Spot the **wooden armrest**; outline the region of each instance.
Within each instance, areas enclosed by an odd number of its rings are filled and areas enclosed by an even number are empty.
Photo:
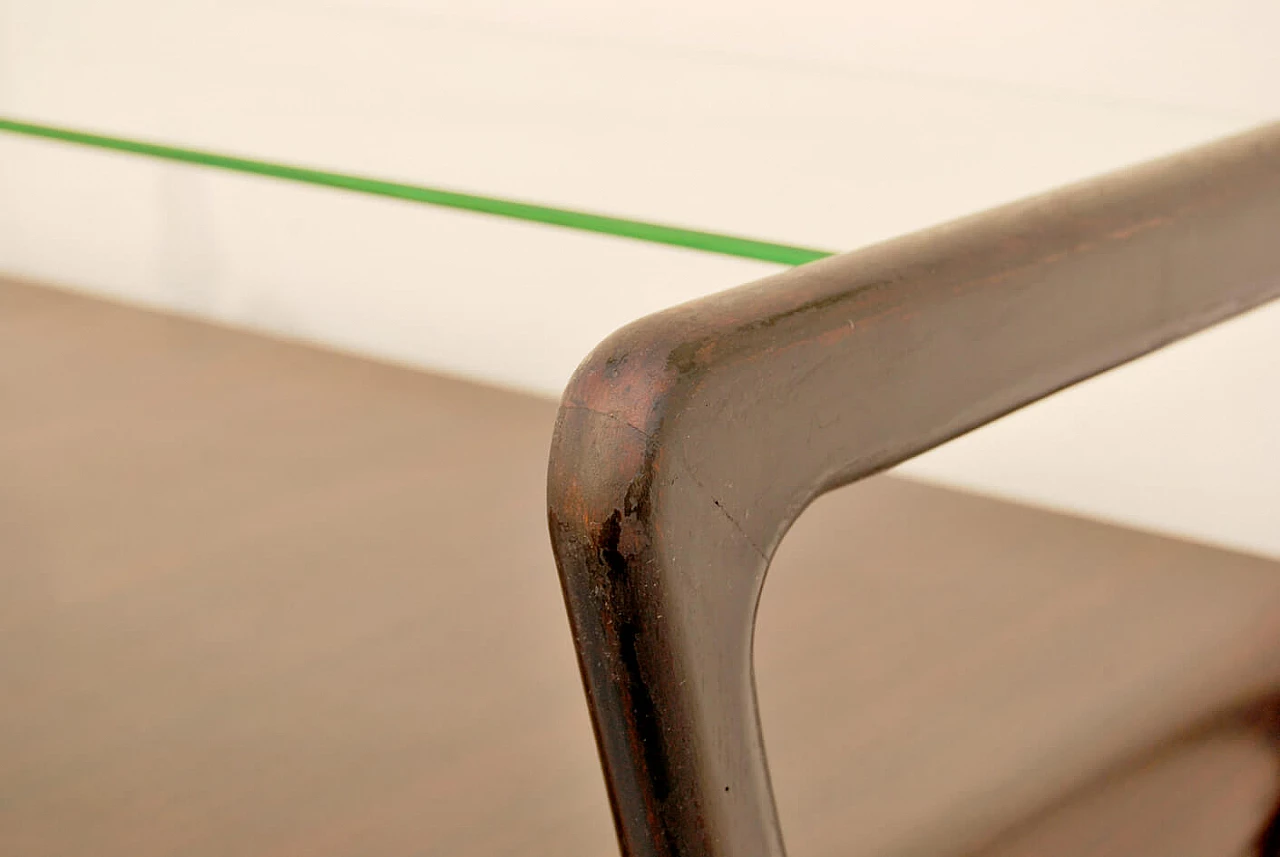
[[[623,853],[630,856],[775,857],[784,853],[762,742],[751,664],[754,618],[767,567],[784,534],[809,503],[825,491],[884,469],[1048,394],[1280,295],[1280,125],[1273,125],[1210,146],[792,271],[645,318],[612,335],[585,360],[565,392],[552,445],[548,484],[550,530]],[[1280,675],[1252,667],[1190,701],[1151,738],[1152,746],[1222,710],[1257,699]]]

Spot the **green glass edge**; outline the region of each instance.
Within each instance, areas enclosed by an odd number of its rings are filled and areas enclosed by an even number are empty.
[[[380,196],[607,235],[737,257],[797,266],[829,256],[832,252],[543,205],[345,174],[103,135],[0,117],[0,131],[155,158]]]

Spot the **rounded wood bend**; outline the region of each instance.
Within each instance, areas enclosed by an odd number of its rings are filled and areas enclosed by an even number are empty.
[[[623,853],[629,857],[778,857],[784,853],[757,715],[752,665],[753,620],[769,560],[789,526],[817,495],[895,464],[1035,400],[1280,295],[1280,124],[849,254],[824,260],[642,319],[611,335],[583,362],[564,394],[551,451],[548,496],[551,534]],[[1188,724],[1207,712],[1187,712]]]

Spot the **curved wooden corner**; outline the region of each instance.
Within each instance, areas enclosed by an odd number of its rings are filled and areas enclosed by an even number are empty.
[[[612,335],[585,360],[565,392],[551,451],[548,492],[550,529],[622,847],[627,857],[779,857],[784,853],[757,716],[751,654],[755,612],[769,559],[787,529],[814,496],[883,469],[1044,396],[1280,295],[1280,124],[887,243],[803,267],[643,319]]]

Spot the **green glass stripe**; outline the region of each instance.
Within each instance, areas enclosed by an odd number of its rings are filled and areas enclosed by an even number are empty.
[[[345,174],[108,136],[0,118],[0,131],[226,170],[469,211],[725,255],[790,265],[799,265],[829,256],[831,252],[555,207]]]

